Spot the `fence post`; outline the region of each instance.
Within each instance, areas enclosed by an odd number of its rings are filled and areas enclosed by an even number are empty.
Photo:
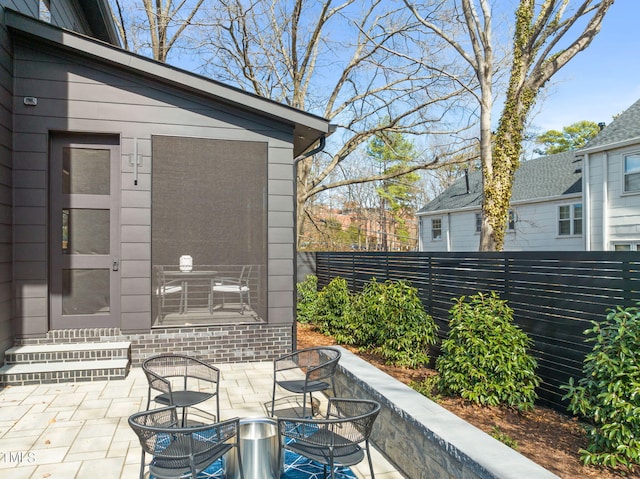
[[[504,300],[510,303],[510,267],[511,259],[505,254],[504,261]]]

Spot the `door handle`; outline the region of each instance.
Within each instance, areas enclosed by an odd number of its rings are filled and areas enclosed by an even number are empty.
[[[118,271],[119,269],[120,262],[119,258],[114,258],[112,264],[112,271]]]

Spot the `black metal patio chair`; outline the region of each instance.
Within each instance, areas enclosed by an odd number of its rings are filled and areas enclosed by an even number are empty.
[[[375,419],[379,413],[381,406],[377,401],[341,398],[330,398],[325,419],[291,418],[278,417],[278,427],[281,444],[279,459],[280,468],[284,465],[284,448],[324,465],[324,478],[326,479],[328,467],[333,479],[336,467],[348,467],[359,463],[364,459],[365,451],[369,463],[371,478],[375,479],[369,444],[369,440]]]
[[[278,386],[295,394],[303,394],[303,403],[302,416],[306,417],[306,395],[309,394],[309,404],[313,407],[312,393],[332,389],[335,397],[335,388],[333,379],[341,354],[337,349],[328,347],[314,347],[300,350],[280,357],[274,360],[274,377],[271,407],[271,416],[274,416],[276,388]],[[292,374],[296,369],[301,370],[305,377],[296,377],[296,373]]]
[[[146,453],[153,457],[148,467],[150,476],[160,479],[187,478],[195,479],[198,474],[206,469],[234,447],[240,459],[239,436],[239,417],[215,423],[189,427],[180,427],[175,405],[163,408],[137,413],[129,417],[128,423],[138,437],[142,448],[140,474],[140,479],[144,478]],[[240,477],[244,478],[241,459],[239,461]]]
[[[212,398],[216,399],[216,419],[220,420],[219,397],[219,387],[220,373],[219,369],[212,365],[190,356],[179,354],[161,354],[143,360],[142,368],[147,378],[149,387],[148,392],[147,411],[152,400],[162,405],[180,407],[183,411],[183,424],[185,426],[186,408],[199,404]],[[161,393],[153,397],[153,391]]]

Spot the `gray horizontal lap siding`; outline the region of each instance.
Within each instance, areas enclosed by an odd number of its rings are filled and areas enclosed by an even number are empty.
[[[153,82],[102,64],[91,64],[86,58],[77,59],[44,46],[33,47],[18,38],[16,44],[16,90],[14,99],[16,135],[16,175],[21,178],[16,197],[23,199],[14,206],[23,219],[17,221],[16,242],[24,246],[16,257],[16,268],[25,270],[24,276],[16,278],[17,284],[31,290],[29,301],[46,305],[46,288],[34,288],[34,284],[46,284],[46,261],[38,256],[36,260],[26,251],[39,251],[46,246],[46,237],[33,235],[33,231],[46,231],[47,205],[39,203],[47,198],[47,143],[49,131],[78,131],[119,134],[121,139],[121,216],[122,324],[134,330],[148,329],[150,322],[150,272],[151,164],[151,135],[166,135],[267,142],[269,159],[269,217],[278,219],[268,230],[269,263],[268,286],[277,285],[277,291],[268,290],[268,298],[278,298],[268,310],[269,322],[289,323],[293,321],[292,301],[294,288],[293,279],[291,260],[293,248],[292,128],[191,94]],[[138,151],[145,158],[138,172],[138,184],[134,185],[132,168],[129,164],[129,155],[134,151],[134,138],[138,138]],[[39,335],[46,331],[32,325],[42,319],[25,316],[18,318],[20,329],[27,335]],[[38,99],[37,107],[25,107],[23,96],[32,96]],[[271,186],[281,183],[288,186],[277,190]],[[33,205],[32,197],[41,199]]]
[[[13,67],[9,35],[4,25],[0,25],[0,364],[4,363],[4,351],[12,346],[12,321],[14,316],[12,258],[13,239],[12,218],[13,197],[12,190],[13,179],[11,150],[12,146],[12,123]],[[17,10],[28,12],[33,8],[37,8],[37,1],[16,1],[8,2],[4,0],[0,0],[1,7],[8,5]]]

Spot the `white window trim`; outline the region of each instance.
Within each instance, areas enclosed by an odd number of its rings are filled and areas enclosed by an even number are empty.
[[[620,156],[621,183],[620,186],[621,196],[638,195],[640,194],[640,189],[632,191],[625,191],[625,180],[627,174],[625,170],[625,161],[627,157],[636,155],[640,156],[640,151],[628,151],[630,152],[621,153]]]
[[[443,240],[444,232],[444,225],[443,218],[441,217],[432,217],[434,218],[430,218],[430,223],[429,221],[430,229],[430,240],[433,242],[439,242]],[[440,236],[436,238],[434,236],[434,231],[433,224],[434,220],[439,220],[440,222]]]
[[[508,210],[507,221],[506,232],[509,233],[514,233],[516,229],[517,217],[515,209],[511,208]],[[510,224],[513,223],[513,227],[511,229]],[[511,216],[513,218],[512,222],[510,220]]]
[[[578,238],[583,236],[585,226],[584,219],[584,206],[582,202],[576,202],[574,203],[568,203],[558,204],[556,208],[556,236],[558,239],[567,238]],[[570,216],[568,220],[562,220],[565,221],[569,221],[570,229],[570,234],[560,234],[560,208],[566,206],[570,207]],[[575,215],[574,217],[575,210],[575,206],[581,205],[582,214],[581,218],[582,222],[582,232],[577,235],[574,231]]]
[[[512,234],[515,233],[516,229],[517,218],[516,214],[515,209],[511,208],[508,211],[507,223],[505,232],[508,234]],[[478,235],[481,233],[481,222],[479,225],[478,220],[482,218],[482,213],[474,213],[474,223],[475,221],[474,228],[475,234]],[[510,228],[509,214],[513,216],[513,228]]]
[[[616,251],[615,248],[618,245],[629,245],[630,247],[630,252],[636,252],[640,251],[640,239],[636,239],[638,240],[620,240],[612,241],[610,245],[610,250],[612,251]]]

